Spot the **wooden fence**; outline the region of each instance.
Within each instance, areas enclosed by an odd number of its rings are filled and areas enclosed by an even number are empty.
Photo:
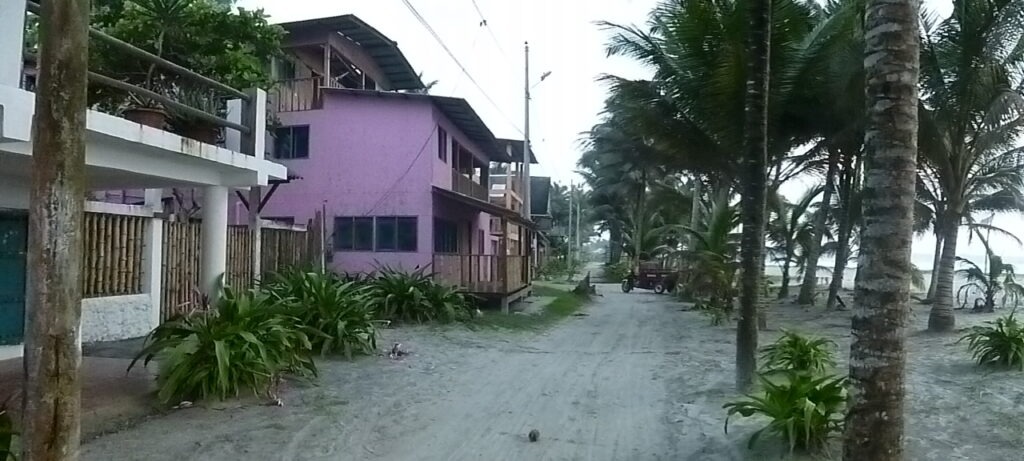
[[[83,263],[82,267],[83,297],[98,297],[137,294],[142,293],[142,279],[143,275],[142,258],[146,227],[146,218],[114,214],[89,212],[84,215],[83,232]]]
[[[201,223],[166,222],[164,227],[161,308],[161,317],[164,321],[171,316],[201,307],[199,290],[201,247]],[[316,255],[308,249],[316,247],[311,245],[308,233],[302,230],[263,228],[261,232],[261,269],[263,274],[279,271],[292,266],[308,266]],[[242,290],[254,287],[257,281],[253,280],[251,259],[252,243],[251,234],[247,226],[229,226],[227,238],[226,270],[223,281],[226,286]]]
[[[252,274],[252,234],[247,225],[234,225],[228,227],[227,248],[227,264],[224,281],[225,285],[239,289],[247,289],[255,286]]]
[[[163,242],[163,256],[161,306],[161,321],[165,320],[174,315],[186,312],[191,309],[198,307],[200,302],[198,291],[200,264],[200,223],[172,222],[168,221],[164,223]]]

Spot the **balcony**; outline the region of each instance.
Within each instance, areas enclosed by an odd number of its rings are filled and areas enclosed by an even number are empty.
[[[483,294],[509,294],[517,292],[528,285],[528,256],[510,255],[433,254],[433,267],[435,280],[448,285],[456,286],[470,293]]]
[[[321,77],[308,77],[303,78],[290,79],[278,81],[268,95],[271,106],[278,112],[291,112],[313,110],[322,108],[321,87]]]
[[[489,202],[489,194],[487,188],[472,179],[456,170],[452,169],[452,191],[486,202]]]

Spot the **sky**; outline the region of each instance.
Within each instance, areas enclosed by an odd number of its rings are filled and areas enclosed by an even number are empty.
[[[521,139],[524,122],[524,94],[523,43],[530,42],[531,139],[541,165],[534,167],[532,175],[547,175],[561,183],[580,180],[573,170],[581,152],[580,135],[598,122],[607,88],[597,78],[605,73],[631,78],[648,78],[650,70],[627,58],[606,56],[605,45],[610,34],[596,24],[599,20],[623,24],[643,24],[657,0],[407,0],[436,32],[466,71],[462,70],[401,0],[240,0],[237,6],[264,9],[274,23],[353,13],[396,42],[416,70],[423,73],[424,82],[438,80],[431,93],[466,98],[497,137]],[[915,240],[913,261],[923,268],[929,267],[935,239],[928,236]],[[996,252],[1024,264],[1024,252],[1013,240],[993,236]],[[967,236],[962,235],[959,254],[980,259],[984,251],[977,242],[969,246]],[[951,0],[924,0],[924,7],[944,17],[951,9]],[[1011,229],[1024,229],[1024,220],[1017,216],[997,216],[994,224]],[[809,184],[798,180],[782,189],[784,194],[795,200]],[[551,71],[550,76],[540,83],[540,75]]]

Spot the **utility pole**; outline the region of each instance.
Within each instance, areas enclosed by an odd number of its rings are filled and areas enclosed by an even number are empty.
[[[524,45],[524,67],[525,71],[524,86],[524,120],[523,165],[522,169],[523,183],[522,187],[523,195],[523,217],[528,220],[531,219],[531,193],[530,166],[531,158],[530,135],[530,84],[529,61],[529,46],[527,41]]]
[[[580,230],[581,214],[582,190],[581,191],[581,197],[578,197],[576,201],[577,210],[576,219],[576,243],[578,259],[583,262],[582,254],[583,255],[581,243],[581,234]]]
[[[40,50],[34,124],[27,256],[28,278],[24,363],[25,381],[23,397],[22,452],[25,461],[78,459],[80,431],[81,299],[82,223],[85,193],[86,95],[87,89],[89,0],[41,1],[40,28]]]
[[[567,265],[571,267],[572,257],[572,237],[573,193],[573,187],[572,182],[570,179],[569,196],[568,216],[566,232],[567,256]]]

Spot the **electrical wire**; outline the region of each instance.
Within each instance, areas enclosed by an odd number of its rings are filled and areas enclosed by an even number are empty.
[[[476,0],[471,0],[472,4],[478,15],[480,19],[480,26],[486,28],[493,42],[497,48],[502,57],[508,60],[508,56],[498,40],[484,15],[481,10]]]
[[[433,127],[431,127],[426,137],[417,154],[409,164],[405,171],[396,179],[374,204],[370,209],[365,212],[362,216],[369,216],[384,202],[391,196],[398,185],[409,173],[413,168],[418,160],[427,149],[426,148],[433,136],[435,131]]]
[[[519,132],[523,134],[523,130],[515,123],[489,95],[458,59],[435,30],[418,11],[409,0],[401,0],[404,4],[425,29],[427,30],[470,81],[481,93],[486,99],[498,112],[503,118]]]

